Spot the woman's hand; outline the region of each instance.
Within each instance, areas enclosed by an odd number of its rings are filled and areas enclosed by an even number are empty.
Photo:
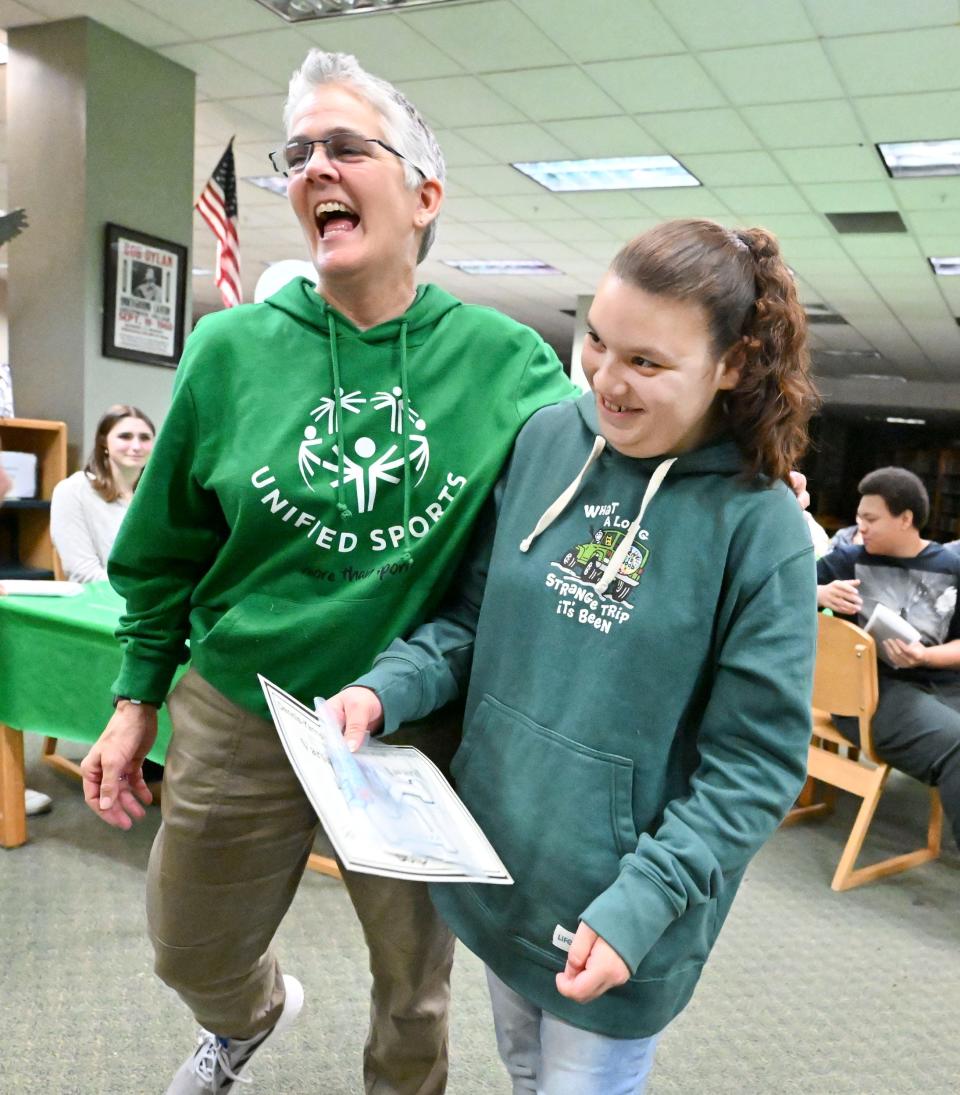
[[[587,1003],[599,997],[609,989],[625,983],[630,975],[629,968],[615,950],[585,923],[581,921],[569,951],[565,970],[556,976],[556,986],[559,993],[579,1003]]]
[[[889,661],[897,668],[913,668],[925,666],[927,661],[927,649],[921,642],[907,643],[898,639],[887,639],[883,644],[884,651]]]
[[[126,700],[120,700],[116,710],[103,732],[81,763],[84,797],[88,806],[107,824],[128,831],[134,822],[145,816],[144,806],[150,804],[152,796],[143,778],[142,763],[157,736],[157,708],[148,704],[133,704]]]
[[[379,729],[383,723],[383,710],[382,705],[376,693],[368,688],[360,686],[352,686],[343,690],[327,701],[335,717],[342,723],[344,739],[351,752],[356,752],[365,742],[369,734]]]

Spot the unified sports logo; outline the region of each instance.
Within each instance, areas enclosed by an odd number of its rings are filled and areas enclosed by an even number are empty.
[[[358,390],[348,393],[340,389],[339,408],[344,417],[343,485],[355,491],[357,513],[365,513],[374,510],[380,485],[395,485],[401,482],[405,460],[402,441],[404,413],[408,422],[409,464],[418,475],[414,485],[421,483],[429,467],[430,450],[425,421],[414,408],[406,405],[401,387],[395,386],[389,391],[379,391],[367,398]],[[305,427],[298,453],[298,466],[305,485],[313,492],[317,481],[324,480],[333,490],[340,487],[340,459],[337,413],[338,400],[326,396],[310,411],[311,423]],[[362,421],[360,436],[346,440],[347,415],[357,415]],[[334,473],[332,477],[324,476],[324,472]],[[381,437],[386,426],[387,437]]]

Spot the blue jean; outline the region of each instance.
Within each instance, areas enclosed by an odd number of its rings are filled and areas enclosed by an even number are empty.
[[[660,1034],[638,1039],[617,1039],[577,1028],[535,1006],[503,983],[487,967],[486,971],[494,1019],[498,1049],[512,1080],[514,1095],[641,1095],[645,1091]]]

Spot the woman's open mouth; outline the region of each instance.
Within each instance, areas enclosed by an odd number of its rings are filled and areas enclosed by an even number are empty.
[[[347,205],[338,201],[325,201],[317,204],[314,211],[314,215],[321,239],[326,239],[353,231],[360,222],[360,217]]]

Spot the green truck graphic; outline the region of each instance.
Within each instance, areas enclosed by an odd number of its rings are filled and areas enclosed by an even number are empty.
[[[562,557],[562,565],[576,573],[580,573],[587,582],[596,582],[600,577],[606,564],[624,537],[626,532],[610,529],[602,529],[595,533],[591,541],[574,546]],[[633,543],[608,590],[609,595],[619,602],[624,601],[630,592],[638,583],[650,551],[641,544]]]

